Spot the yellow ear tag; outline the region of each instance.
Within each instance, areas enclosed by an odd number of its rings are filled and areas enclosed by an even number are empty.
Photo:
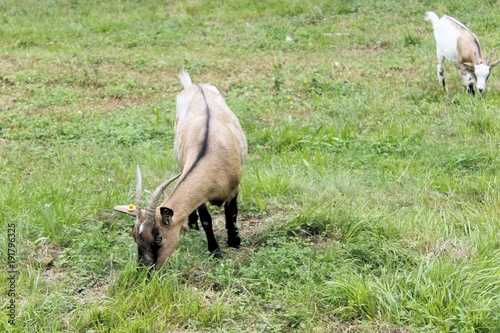
[[[136,206],[133,204],[129,204],[127,208],[127,211],[132,212],[136,210]]]

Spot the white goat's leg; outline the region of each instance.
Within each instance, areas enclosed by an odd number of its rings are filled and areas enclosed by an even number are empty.
[[[445,83],[444,72],[444,67],[440,64],[438,64],[437,67],[437,73],[440,84],[441,84],[446,92],[448,92],[448,90]]]
[[[474,84],[474,80],[475,82],[473,75],[464,68],[457,67],[458,72],[459,74],[462,78],[462,83],[465,88],[466,88],[468,93],[474,96],[475,95]]]
[[[440,84],[441,84],[446,92],[448,91],[448,90],[445,83],[444,72],[444,55],[442,54],[438,51],[437,54],[438,62],[437,69],[437,73]]]

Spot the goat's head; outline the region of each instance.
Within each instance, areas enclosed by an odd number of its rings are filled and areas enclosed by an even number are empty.
[[[167,186],[180,176],[180,174],[169,179],[156,188],[148,202],[145,210],[141,208],[142,178],[139,166],[136,166],[136,179],[137,177],[135,205],[122,205],[113,207],[115,210],[135,217],[135,221],[132,230],[132,235],[138,247],[138,260],[140,265],[156,269],[161,268],[165,262],[172,254],[179,240],[179,236],[182,225],[172,225],[173,211],[165,207],[156,207],[157,203],[161,195]]]
[[[480,93],[484,92],[486,87],[486,83],[490,74],[491,69],[500,63],[500,59],[494,62],[490,62],[491,60],[492,52],[488,57],[486,63],[484,63],[480,60],[474,51],[475,60],[475,64],[468,62],[464,62],[463,64],[470,73],[474,76],[476,83],[477,88]]]

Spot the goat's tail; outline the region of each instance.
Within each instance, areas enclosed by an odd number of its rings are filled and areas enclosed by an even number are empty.
[[[430,20],[434,27],[439,21],[439,18],[437,14],[433,12],[429,11],[425,13],[425,20]]]
[[[184,88],[187,88],[192,85],[192,82],[190,77],[186,70],[184,70],[178,74],[179,79],[180,79],[182,84]]]

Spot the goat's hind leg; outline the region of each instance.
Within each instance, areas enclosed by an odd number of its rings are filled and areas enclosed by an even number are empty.
[[[225,214],[226,226],[228,237],[227,243],[229,247],[240,248],[241,240],[238,234],[238,230],[236,224],[237,216],[238,212],[237,201],[237,196],[227,202],[226,202],[224,206]]]
[[[438,60],[437,71],[437,75],[440,83],[443,87],[446,92],[448,91],[447,87],[446,86],[444,75],[444,55],[442,55],[438,50],[437,56]]]

